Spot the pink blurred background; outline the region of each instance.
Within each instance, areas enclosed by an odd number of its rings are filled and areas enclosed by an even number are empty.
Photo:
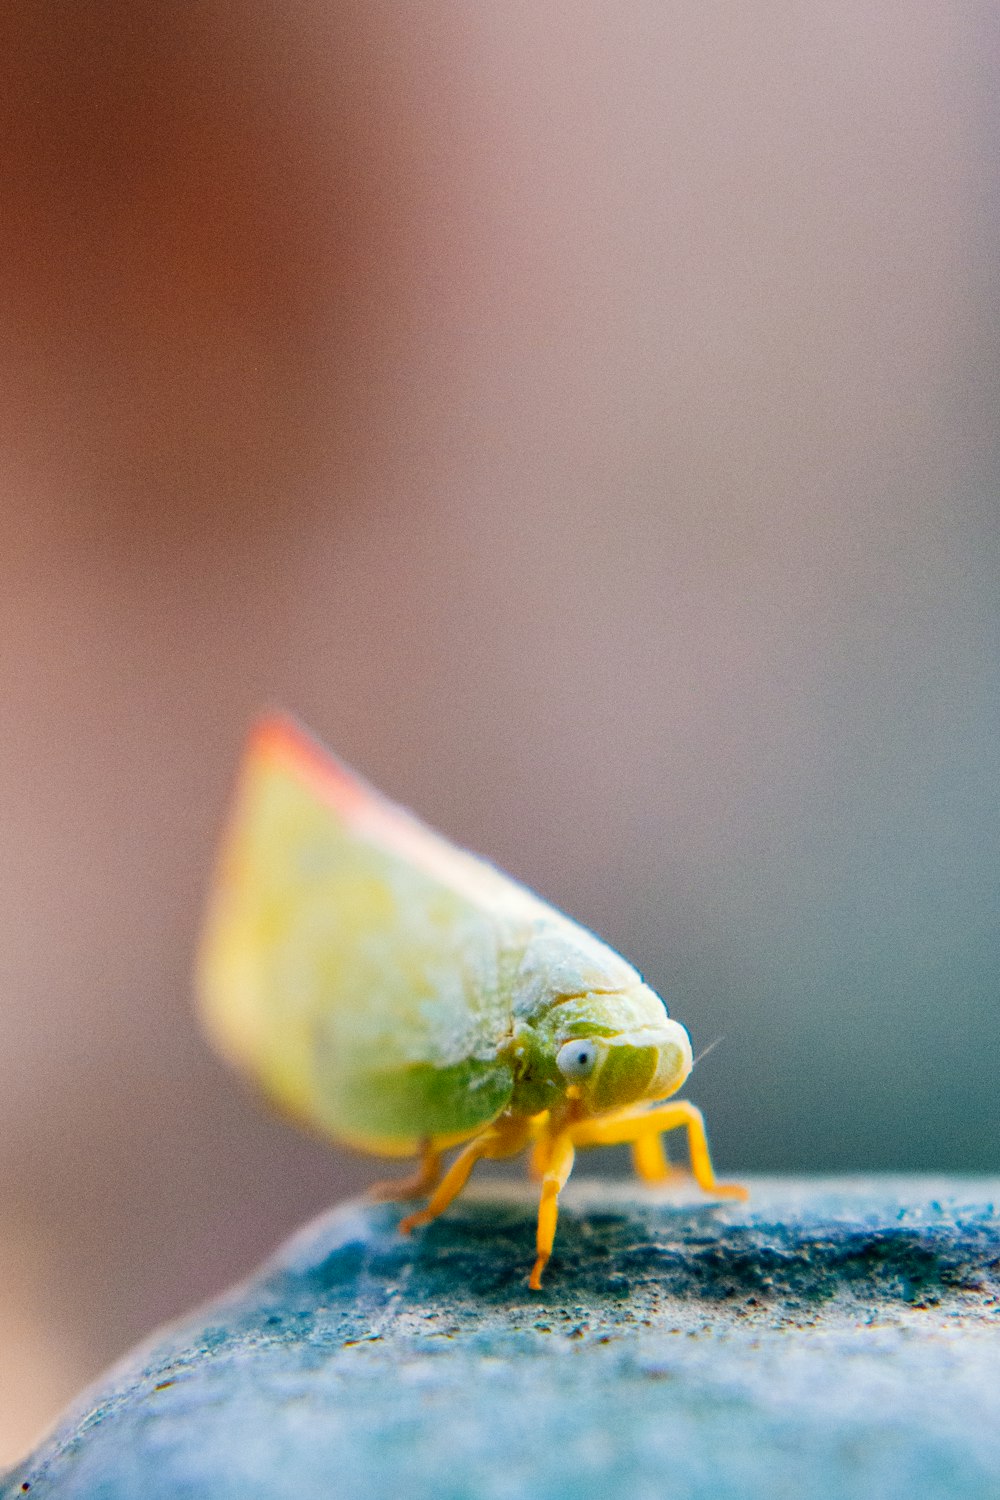
[[[701,1046],[726,1036],[691,1082],[725,1169],[996,1169],[1000,1139],[996,1084],[998,800],[998,39],[995,9],[971,0],[742,4],[399,0],[362,4],[21,0],[0,16],[0,299],[0,810],[0,1457],[14,1458],[78,1385],[150,1327],[243,1273],[299,1221],[377,1174],[377,1164],[322,1149],[265,1113],[207,1052],[190,1014],[190,961],[218,822],[247,720],[267,701],[293,709],[375,782],[595,927],[638,962]]]

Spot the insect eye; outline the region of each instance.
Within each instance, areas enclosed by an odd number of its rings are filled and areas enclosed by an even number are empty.
[[[559,1070],[565,1077],[574,1079],[585,1078],[592,1073],[598,1057],[598,1048],[591,1039],[576,1039],[563,1044],[556,1057],[556,1064]]]

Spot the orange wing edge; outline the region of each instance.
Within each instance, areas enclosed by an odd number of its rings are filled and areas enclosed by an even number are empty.
[[[264,760],[279,764],[304,783],[317,798],[344,816],[349,816],[380,800],[374,790],[344,766],[292,716],[278,711],[263,714],[251,728],[246,747],[243,766],[244,774],[252,774],[253,768]]]

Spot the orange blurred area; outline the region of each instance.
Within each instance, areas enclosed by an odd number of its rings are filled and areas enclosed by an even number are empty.
[[[691,1081],[724,1169],[996,1168],[999,1135],[995,1078],[998,714],[996,21],[969,0],[863,6],[615,4],[481,6],[465,0],[296,5],[42,2],[0,15],[0,704],[0,1152],[0,1457],[15,1458],[78,1385],[151,1327],[240,1275],[304,1217],[379,1174],[379,1164],[328,1151],[268,1116],[209,1055],[191,1016],[190,967],[213,844],[245,727],[265,702],[292,708],[374,782],[595,928],[639,964],[701,1046],[726,1035]]]

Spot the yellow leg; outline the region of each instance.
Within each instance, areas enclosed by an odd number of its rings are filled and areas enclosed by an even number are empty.
[[[631,1142],[631,1151],[634,1170],[640,1179],[652,1185],[660,1185],[671,1181],[682,1180],[686,1175],[678,1168],[671,1164],[665,1150],[661,1132],[656,1131],[638,1136]]]
[[[685,1100],[675,1100],[655,1107],[623,1111],[618,1114],[579,1121],[569,1128],[574,1146],[585,1146],[630,1143],[641,1149],[643,1162],[648,1165],[646,1139],[675,1128],[686,1127],[691,1168],[697,1184],[706,1192],[715,1196],[747,1199],[748,1190],[739,1184],[721,1183],[716,1179],[709,1152],[703,1117],[697,1107]],[[645,1176],[637,1159],[636,1164],[641,1176]]]
[[[404,1234],[409,1234],[414,1228],[427,1224],[446,1210],[465,1186],[476,1162],[484,1157],[495,1158],[514,1154],[524,1148],[527,1132],[526,1122],[516,1121],[488,1127],[466,1145],[453,1162],[424,1208],[404,1217],[398,1228]]]
[[[529,1287],[533,1290],[540,1290],[542,1273],[551,1255],[558,1217],[558,1197],[572,1170],[575,1153],[570,1129],[566,1130],[552,1141],[543,1177],[537,1227],[537,1257],[529,1279]]]
[[[553,1137],[543,1128],[535,1137],[529,1157],[528,1168],[529,1175],[532,1180],[541,1183],[550,1158]]]
[[[423,1197],[433,1191],[441,1177],[442,1153],[435,1149],[429,1140],[423,1143],[420,1162],[411,1174],[403,1178],[377,1182],[368,1189],[368,1196],[377,1200],[398,1200]]]

